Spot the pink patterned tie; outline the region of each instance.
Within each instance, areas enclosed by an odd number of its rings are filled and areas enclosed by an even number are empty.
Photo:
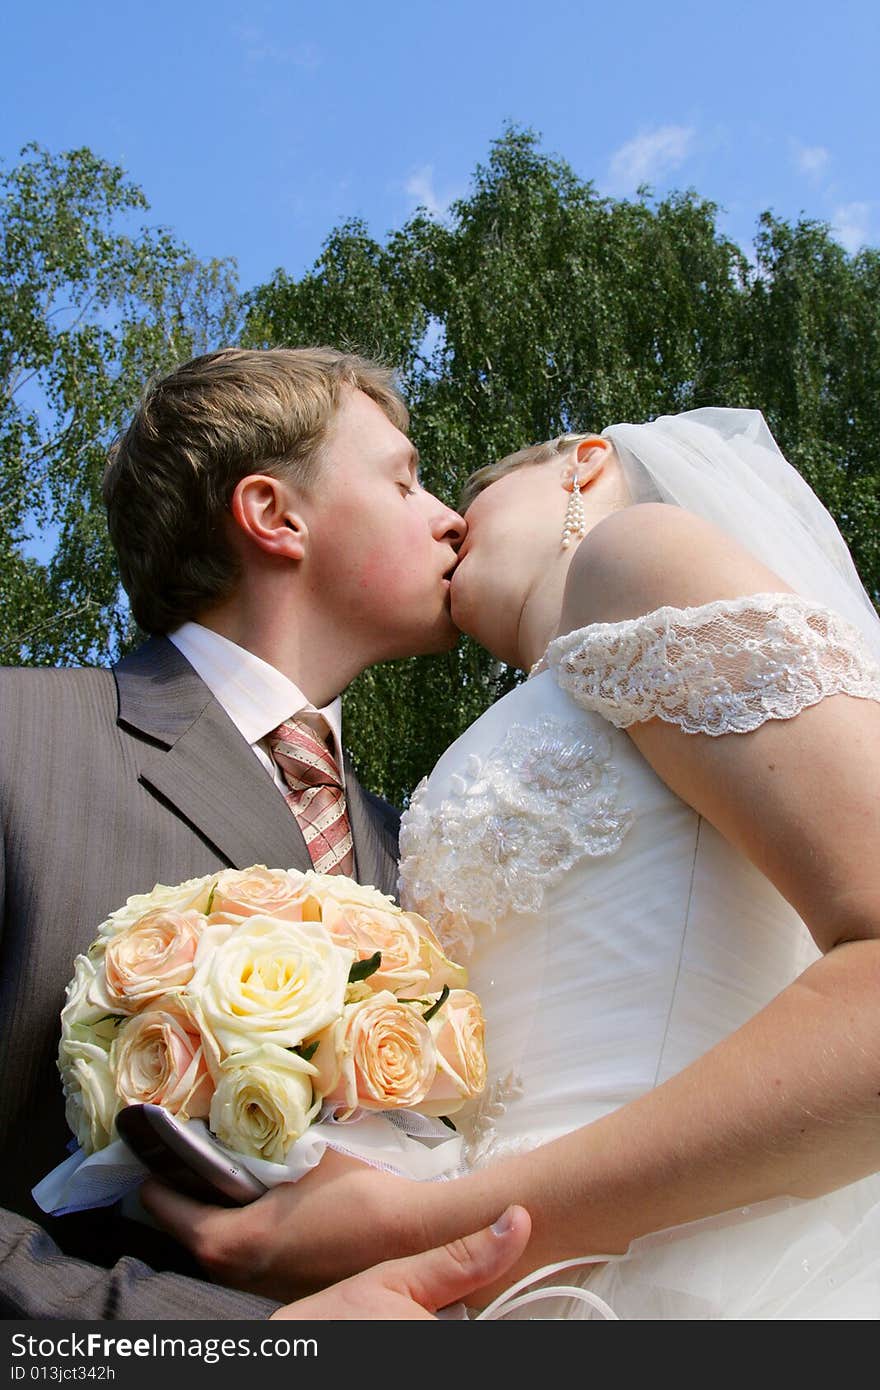
[[[267,736],[272,757],[281,770],[288,788],[286,799],[302,831],[315,872],[325,874],[354,874],[353,843],[342,782],[337,764],[328,747],[329,726],[321,715],[308,715],[282,723]]]

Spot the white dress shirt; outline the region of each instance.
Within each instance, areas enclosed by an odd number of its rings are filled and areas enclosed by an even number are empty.
[[[279,724],[304,712],[315,713],[315,708],[297,686],[278,670],[252,653],[214,631],[194,622],[186,622],[167,637],[194,669],[251,747],[255,755],[270,774],[281,792],[288,791],[283,777],[268,748],[267,737]],[[344,784],[341,732],[342,702],[338,697],[316,713],[323,715],[330,729],[334,755]]]

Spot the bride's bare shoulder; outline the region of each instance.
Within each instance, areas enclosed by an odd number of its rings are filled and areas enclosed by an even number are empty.
[[[785,592],[789,587],[774,573],[712,523],[684,509],[664,503],[640,503],[610,514],[589,531],[571,560],[559,630],[567,631],[596,622],[615,622],[639,616],[664,606],[690,607],[752,593]]]

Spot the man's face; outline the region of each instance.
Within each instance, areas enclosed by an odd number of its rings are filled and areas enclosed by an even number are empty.
[[[346,391],[323,448],[318,482],[303,509],[310,531],[308,569],[311,597],[340,632],[363,646],[370,662],[449,649],[459,636],[450,616],[449,579],[466,526],[462,518],[419,485],[416,452],[407,437],[393,425],[379,406],[361,391]]]

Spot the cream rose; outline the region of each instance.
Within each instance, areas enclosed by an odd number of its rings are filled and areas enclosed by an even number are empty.
[[[124,1104],[149,1103],[159,1105],[183,1119],[206,1117],[209,1112],[214,1086],[205,1045],[196,1024],[178,999],[168,996],[153,1007],[144,1010],[126,1023],[119,1031],[110,1052],[110,1063],[118,1096]]]
[[[60,1047],[58,1063],[62,1077],[67,1123],[87,1156],[105,1147],[113,1137],[113,1124],[119,1105],[106,1047],[100,1041],[90,1042],[69,1038],[63,1039]]]
[[[207,926],[200,939],[195,958],[195,972],[185,994],[195,1001],[207,1026],[225,1054],[253,1048],[255,1042],[274,1043],[283,1048],[294,1047],[335,1020],[341,1013],[353,952],[336,945],[319,922],[283,922],[273,918],[253,916],[237,924],[222,923]]]
[[[342,1018],[322,1036],[313,1060],[318,1069],[316,1084],[319,1088],[331,1087],[324,1100],[346,1115],[359,1107],[372,1110],[415,1107],[423,1100],[433,1082],[436,1070],[436,1053],[430,1029],[415,1006],[399,1000],[387,990],[364,1000],[346,1005]]]
[[[210,904],[212,913],[221,914],[225,917],[269,916],[292,921],[302,920],[302,883],[307,876],[295,870],[279,870],[257,865],[245,870],[225,870],[218,874]]]
[[[300,892],[304,906],[304,919],[309,920],[322,920],[323,907],[329,901],[393,912],[399,911],[394,899],[370,885],[362,885],[345,875],[323,875],[310,871],[301,876]]]
[[[103,972],[90,957],[80,954],[75,959],[73,976],[66,988],[66,1001],[61,1013],[62,1042],[72,1040],[98,1043],[108,1049],[116,1033],[116,1028],[130,1012],[126,1009],[120,1009],[109,1001],[103,981]]]
[[[123,907],[113,912],[98,928],[98,937],[90,949],[100,949],[102,943],[150,912],[162,909],[181,912],[190,909],[201,912],[205,911],[217,874],[211,874],[172,886],[157,884],[150,893],[130,896]]]
[[[447,1115],[459,1109],[465,1102],[478,1096],[486,1088],[487,1066],[485,1051],[485,1022],[479,999],[470,991],[457,989],[452,991],[428,1023],[437,1052],[437,1069],[435,1079],[420,1109],[426,1114]]]
[[[428,978],[423,988],[425,993],[440,992],[445,985],[451,989],[462,988],[467,982],[468,976],[465,968],[449,959],[443,951],[427,920],[415,912],[406,912],[405,916],[413,923],[421,939],[421,962]]]
[[[107,994],[111,1005],[136,1011],[170,990],[179,989],[191,979],[194,969],[193,963],[199,938],[207,919],[193,908],[182,911],[162,908],[148,913],[116,934],[107,944],[103,962]]]
[[[316,1069],[295,1054],[270,1043],[230,1057],[223,1063],[220,1078],[210,1106],[210,1128],[220,1141],[235,1151],[276,1163],[283,1163],[291,1146],[298,1139],[318,1113],[321,1100],[313,1095],[312,1077]]]

